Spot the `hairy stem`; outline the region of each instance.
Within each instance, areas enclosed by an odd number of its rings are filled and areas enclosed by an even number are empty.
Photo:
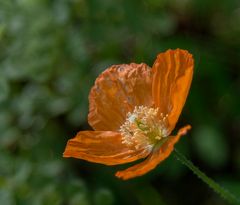
[[[179,150],[174,149],[174,153],[176,158],[183,164],[186,166],[204,182],[217,193],[230,203],[235,205],[239,205],[240,204],[240,200],[235,196],[227,190],[222,187],[218,184],[212,179],[210,178],[197,167],[189,160],[182,154],[178,151]]]

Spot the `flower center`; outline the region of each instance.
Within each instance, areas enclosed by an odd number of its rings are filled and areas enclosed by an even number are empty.
[[[123,137],[123,139],[122,143],[123,143],[130,146],[135,146],[136,149],[143,148],[148,149],[152,149],[153,146],[168,136],[167,123],[167,119],[168,115],[165,115],[162,113],[159,114],[159,109],[157,108],[152,108],[144,106],[136,106],[134,109],[133,113],[128,112],[127,117],[125,123],[120,127],[120,131]]]

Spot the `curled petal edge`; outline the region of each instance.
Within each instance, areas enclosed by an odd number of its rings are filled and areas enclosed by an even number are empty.
[[[174,145],[177,143],[181,136],[186,135],[188,131],[188,130],[192,129],[190,125],[186,125],[188,126],[185,126],[179,130],[176,136],[169,136],[169,138],[160,148],[156,148],[144,161],[131,167],[127,169],[122,171],[118,171],[115,175],[115,176],[124,180],[126,180],[144,175],[145,174],[155,168],[158,164],[164,160],[170,155],[174,148]]]

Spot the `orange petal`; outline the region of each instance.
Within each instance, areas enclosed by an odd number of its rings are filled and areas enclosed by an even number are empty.
[[[181,112],[186,100],[189,90],[192,79],[194,62],[191,54],[185,50],[178,49],[174,50],[169,50],[165,52],[158,55],[156,60],[154,63],[152,73],[153,71],[153,85],[152,90],[154,102],[156,107],[159,107],[160,112],[164,114],[168,114],[169,126],[169,133],[173,130]]]
[[[100,130],[104,131],[109,130],[114,131],[118,130],[121,125],[125,122],[126,114],[133,110],[134,106],[143,105],[152,105],[151,80],[152,82],[150,67],[145,64],[135,64],[133,63],[128,65],[126,64],[119,65],[115,65],[109,68],[102,73],[96,80],[95,84],[92,89],[89,96],[89,101],[90,105],[88,119],[90,125],[96,130]]]
[[[139,176],[146,174],[148,172],[156,167],[160,162],[164,160],[170,155],[174,148],[175,143],[177,143],[181,136],[186,134],[187,132],[191,127],[192,126],[188,125],[179,130],[176,136],[169,136],[169,139],[159,148],[156,147],[152,153],[153,154],[150,154],[148,158],[142,162],[131,167],[127,169],[122,171],[118,171],[116,174],[116,176],[125,180]]]
[[[142,149],[137,151],[126,146],[121,142],[122,138],[119,132],[103,131],[81,131],[74,138],[69,140],[65,149],[63,156],[66,157],[72,157],[81,159],[86,160],[92,162],[99,163],[107,165],[112,165],[121,164],[134,161],[146,157],[150,152]]]

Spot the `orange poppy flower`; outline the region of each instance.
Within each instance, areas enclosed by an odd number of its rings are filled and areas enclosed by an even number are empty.
[[[63,155],[65,157],[72,157],[107,165],[114,165],[132,162],[142,158],[146,158],[145,160],[125,170],[116,172],[116,176],[123,179],[128,179],[142,175],[153,169],[162,161],[168,157],[173,150],[175,144],[181,136],[186,134],[191,127],[188,125],[180,129],[176,136],[170,135],[174,128],[186,100],[192,79],[193,71],[193,59],[191,54],[185,50],[177,49],[167,51],[158,55],[156,60],[153,65],[152,69],[144,63],[138,64],[133,63],[129,64],[114,65],[106,70],[97,78],[89,96],[89,101],[90,105],[88,119],[89,123],[95,131],[80,131],[74,138],[69,140]]]

